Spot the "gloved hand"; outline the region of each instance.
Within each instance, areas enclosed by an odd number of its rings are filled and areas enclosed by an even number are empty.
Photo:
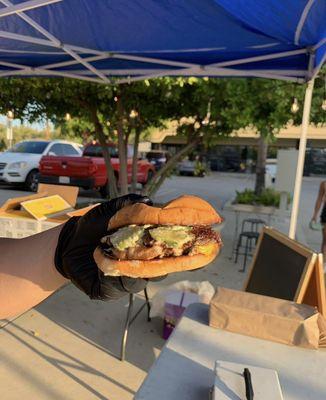
[[[57,270],[65,277],[71,280],[77,287],[88,295],[92,299],[106,300],[117,299],[129,293],[136,293],[142,290],[147,286],[148,279],[137,279],[126,277],[117,277],[105,276],[98,268],[93,258],[93,253],[95,249],[99,244],[101,238],[107,234],[108,221],[116,212],[125,206],[135,203],[144,203],[152,205],[151,201],[148,197],[144,197],[136,194],[130,194],[106,202],[92,209],[82,217],[72,217],[64,226],[60,234],[55,255],[55,265]]]

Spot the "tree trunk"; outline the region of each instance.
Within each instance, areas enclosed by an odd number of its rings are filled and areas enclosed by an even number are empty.
[[[111,162],[111,158],[108,147],[106,142],[106,138],[102,130],[98,135],[98,138],[102,148],[104,160],[105,162],[108,178],[108,180],[107,185],[110,199],[117,197],[118,195],[117,183],[114,169]]]
[[[151,196],[155,194],[166,178],[171,170],[175,167],[176,163],[185,156],[198,144],[201,139],[199,135],[196,139],[192,140],[183,148],[172,157],[169,160],[165,165],[165,166],[160,169],[146,185],[143,190],[143,194]]]
[[[258,142],[257,156],[256,171],[255,193],[256,195],[260,195],[265,187],[265,176],[266,162],[268,145],[267,141],[264,136],[261,133]]]
[[[126,144],[124,135],[123,122],[124,115],[123,111],[123,107],[121,99],[121,95],[118,95],[117,107],[118,115],[118,140],[119,162],[119,176],[120,192],[122,196],[128,193],[128,182],[127,167],[127,163]]]
[[[101,123],[100,123],[96,112],[95,109],[92,113],[92,117],[94,125],[96,137],[97,137],[102,148],[105,163],[108,177],[108,181],[107,183],[109,195],[111,199],[118,196],[117,184],[115,175],[113,167],[111,161],[111,159],[108,147],[107,148],[106,138],[103,131]]]
[[[127,159],[128,159],[128,149],[129,139],[131,131],[129,127],[128,131],[125,132],[124,135],[125,150]]]
[[[137,180],[138,160],[138,150],[140,135],[141,131],[139,127],[135,127],[135,135],[133,147],[133,151],[132,168],[132,175],[131,190],[134,194],[137,188]]]

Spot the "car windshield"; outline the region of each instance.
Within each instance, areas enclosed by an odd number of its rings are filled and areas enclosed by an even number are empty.
[[[25,141],[27,142],[22,142],[15,144],[12,148],[8,150],[9,152],[18,153],[42,154],[47,146],[49,142],[41,141]]]
[[[95,157],[103,157],[103,153],[102,148],[100,145],[92,145],[86,147],[83,154],[84,156]],[[116,147],[112,146],[108,146],[108,149],[111,157],[116,158],[118,157],[118,150]]]

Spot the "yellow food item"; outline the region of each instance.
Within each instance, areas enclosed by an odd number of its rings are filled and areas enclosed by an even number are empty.
[[[194,254],[198,254],[209,255],[214,251],[216,246],[215,243],[207,243],[209,244],[201,245],[196,245],[193,250]]]

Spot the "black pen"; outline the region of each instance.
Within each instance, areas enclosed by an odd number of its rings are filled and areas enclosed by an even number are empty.
[[[245,382],[246,395],[246,399],[249,400],[253,400],[254,398],[254,393],[252,385],[251,376],[250,372],[248,368],[245,368],[243,373]]]

